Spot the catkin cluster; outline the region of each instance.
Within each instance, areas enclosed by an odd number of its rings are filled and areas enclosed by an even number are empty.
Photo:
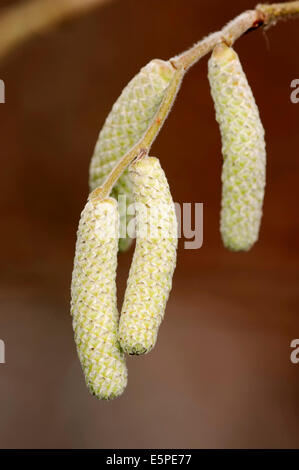
[[[139,355],[147,353],[154,347],[172,284],[172,278],[176,263],[177,237],[177,223],[175,209],[166,177],[157,158],[140,155],[120,177],[112,192],[113,198],[102,198],[100,186],[118,161],[140,140],[152,121],[174,74],[174,69],[169,62],[153,60],[130,82],[114,105],[100,133],[90,167],[90,185],[92,192],[82,213],[79,225],[71,289],[71,309],[76,345],[88,388],[99,399],[109,399],[119,396],[127,384],[127,374],[124,353]],[[264,133],[255,101],[236,53],[223,43],[215,47],[209,62],[209,79],[222,139],[223,164],[222,183],[221,233],[225,246],[233,250],[249,250],[257,239],[260,225],[264,192],[266,159]],[[119,242],[119,225],[125,225],[127,214],[119,214],[119,207],[115,199],[121,194],[126,195],[128,205],[134,203],[135,211],[136,245],[127,283],[120,319],[117,312],[116,283],[117,251],[128,247],[131,241],[128,237]]]
[[[148,127],[162,101],[165,92],[174,74],[175,70],[169,62],[155,59],[140,70],[124,89],[112,108],[99,135],[90,166],[90,189],[93,190],[101,185],[116,164],[126,152],[130,150],[140,139]],[[127,207],[133,203],[132,187],[127,169],[119,179],[112,191],[111,195],[117,199],[120,194],[126,196]],[[126,228],[125,221],[130,222],[130,214],[120,213],[120,230],[122,237],[119,241],[119,248],[122,252],[130,246],[132,239],[126,235]]]
[[[216,118],[219,124],[222,138],[223,167],[222,174],[222,202],[220,227],[223,241],[225,246],[232,250],[249,250],[258,238],[262,212],[262,207],[264,195],[266,158],[264,131],[253,95],[237,55],[235,51],[224,44],[219,44],[215,48],[209,62],[209,79],[216,112]]]
[[[115,281],[116,275],[119,214],[117,202],[113,198],[101,199],[96,190],[92,193],[81,215],[78,231],[71,292],[71,310],[77,350],[89,390],[99,399],[109,399],[119,396],[125,388],[127,381],[127,374],[123,350],[130,354],[144,354],[153,348],[164,313],[172,282],[172,277],[176,262],[177,234],[177,226],[175,210],[167,181],[158,159],[150,157],[144,157],[131,165],[129,176],[132,181],[136,211],[137,240],[123,305],[118,333],[118,318]]]

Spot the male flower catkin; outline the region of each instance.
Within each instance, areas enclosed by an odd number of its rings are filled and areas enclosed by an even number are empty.
[[[94,189],[101,185],[115,165],[130,148],[140,140],[154,116],[163,98],[164,93],[174,74],[175,70],[169,62],[155,59],[140,70],[124,89],[109,114],[99,135],[91,162],[90,169],[90,190]],[[127,208],[133,201],[131,183],[126,170],[112,190],[112,196],[117,198],[120,193],[126,196]],[[120,214],[120,234],[119,247],[122,252],[129,247],[132,240],[126,236],[126,214]],[[131,217],[127,216],[128,223]]]
[[[163,318],[166,304],[172,284],[172,278],[176,262],[177,234],[177,223],[174,204],[170,192],[167,180],[158,159],[153,157],[146,157],[131,164],[129,172],[132,182],[135,202],[136,216],[136,245],[128,280],[119,326],[119,339],[123,350],[130,354],[143,354],[148,352],[154,347],[159,327]]]
[[[222,203],[220,228],[224,245],[231,250],[249,250],[258,238],[264,194],[266,158],[264,131],[253,95],[244,73],[237,54],[233,49],[223,44],[219,44],[215,48],[209,62],[209,79],[216,112],[216,119],[219,124],[222,138],[223,167],[222,174]]]
[[[126,386],[127,380],[127,373],[124,356],[120,349],[117,338],[118,316],[116,301],[116,286],[115,282],[117,261],[118,227],[119,222],[118,217],[117,202],[111,198],[102,200],[92,193],[81,215],[78,230],[71,291],[71,311],[73,318],[73,326],[78,355],[85,375],[86,383],[91,393],[100,399],[112,399],[121,394]]]

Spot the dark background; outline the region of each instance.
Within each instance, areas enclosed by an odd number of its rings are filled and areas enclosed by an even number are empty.
[[[298,124],[299,106],[290,102],[291,80],[298,78],[299,20],[281,23],[265,33],[257,31],[239,40],[236,46],[259,106],[267,137],[268,161],[267,187],[260,240],[250,253],[230,253],[223,248],[219,232],[221,155],[219,135],[208,85],[205,58],[187,74],[172,113],[152,149],[152,154],[159,157],[167,174],[175,202],[204,202],[204,244],[200,250],[184,250],[181,240],[173,289],[156,348],[146,357],[128,359],[129,383],[124,396],[112,402],[99,402],[88,394],[76,355],[69,312],[70,285],[77,222],[87,197],[88,165],[98,133],[110,108],[128,81],[153,57],[166,59],[180,52],[245,9],[254,7],[255,1],[167,0],[116,0],[23,43],[0,63],[0,77],[6,83],[6,103],[0,106],[1,169],[0,296],[0,338],[6,342],[6,365],[0,365],[0,447],[5,448],[128,448],[299,447],[299,366],[290,362],[290,341],[299,337],[299,228],[298,205],[299,187]],[[133,250],[119,258],[119,297],[121,301]],[[17,2],[2,1],[3,6]]]

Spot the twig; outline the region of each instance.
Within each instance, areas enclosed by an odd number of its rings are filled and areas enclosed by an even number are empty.
[[[215,47],[217,43],[224,42],[229,45],[233,45],[236,40],[249,30],[257,28],[261,26],[268,27],[275,24],[278,20],[287,19],[299,15],[299,1],[290,2],[267,5],[268,4],[260,4],[256,6],[255,10],[250,10],[243,13],[227,24],[223,29],[218,32],[211,34],[196,44],[190,49],[171,59],[172,64],[176,67],[182,66],[187,70]]]
[[[112,0],[30,0],[17,5],[6,8],[0,17],[0,60],[6,55],[16,46],[33,35],[44,31],[56,24],[71,17],[87,11],[92,8],[106,3]]]
[[[264,23],[266,27],[270,26],[275,23],[279,20],[286,19],[299,15],[299,1],[294,1],[292,2],[278,3],[270,5],[264,4],[260,4],[256,6],[256,10],[262,13],[264,17]]]
[[[221,30],[211,34],[196,44],[190,49],[177,56],[176,56],[171,59],[171,63],[176,67],[183,66],[186,70],[192,66],[204,56],[210,52],[218,43],[224,42],[229,45],[231,45],[241,36],[247,31],[252,28],[254,24],[259,23],[261,15],[255,10],[251,10],[243,13],[229,23]]]
[[[127,166],[142,152],[148,153],[151,146],[155,138],[162,127],[175,99],[185,73],[184,72],[212,50],[218,43],[223,42],[231,45],[241,36],[247,31],[256,29],[261,26],[268,26],[275,23],[278,20],[293,17],[299,14],[299,1],[281,4],[265,5],[257,5],[256,10],[252,10],[244,12],[229,23],[220,31],[212,34],[202,40],[190,49],[171,59],[170,62],[176,70],[176,72],[166,92],[161,104],[147,130],[139,142],[133,146],[131,150],[123,156],[106,179],[101,187],[97,188],[91,193],[90,197],[107,197],[110,193],[112,188]]]
[[[116,165],[105,181],[102,187],[96,189],[90,196],[107,197],[115,183],[127,166],[142,152],[148,152],[155,138],[162,127],[174,101],[186,70],[192,66],[215,47],[217,43],[224,42],[231,45],[246,32],[262,26],[267,27],[275,24],[278,20],[285,19],[299,15],[299,1],[280,3],[270,5],[260,4],[253,10],[246,11],[227,24],[221,31],[213,33],[196,44],[190,49],[177,56],[173,57],[170,61],[176,71],[159,108],[151,123],[142,138]],[[10,7],[0,18],[0,30],[1,34],[0,49],[0,59],[19,43],[34,34],[45,30],[57,23],[91,8],[106,3],[112,0],[31,0],[14,7]]]
[[[99,197],[106,198],[110,193],[113,186],[122,173],[133,160],[141,154],[148,153],[149,150],[159,131],[163,125],[171,108],[181,84],[185,71],[181,66],[180,68],[176,70],[172,79],[166,91],[162,101],[151,123],[140,141],[135,144],[129,152],[125,154],[110,173],[101,187],[97,188],[91,193],[90,197]]]

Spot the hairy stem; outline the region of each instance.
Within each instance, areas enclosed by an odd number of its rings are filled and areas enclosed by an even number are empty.
[[[299,1],[290,2],[270,5],[257,5],[256,9],[247,11],[241,14],[231,21],[219,32],[213,33],[196,44],[190,49],[177,56],[170,59],[170,63],[177,69],[160,106],[147,130],[141,140],[133,146],[131,150],[124,155],[108,176],[102,186],[96,189],[91,193],[90,197],[100,197],[105,198],[109,195],[114,185],[123,172],[134,159],[148,152],[155,138],[162,127],[176,97],[177,92],[184,76],[184,72],[212,50],[218,43],[223,42],[231,46],[236,40],[249,30],[257,28],[261,26],[268,26],[274,23],[278,20],[295,16],[299,14]]]
[[[157,112],[143,137],[116,165],[102,186],[91,193],[91,197],[107,197],[115,183],[132,160],[142,154],[148,152],[155,138],[162,127],[174,101],[183,78],[184,72],[212,50],[217,43],[224,42],[231,45],[248,30],[255,29],[261,26],[270,26],[279,20],[286,19],[299,15],[299,1],[279,3],[269,5],[265,4],[258,4],[254,10],[246,11],[227,24],[221,31],[211,34],[196,44],[190,49],[177,56],[173,57],[170,61],[176,71]],[[0,45],[0,59],[16,45],[31,35],[44,30],[56,23],[90,8],[111,1],[107,0],[31,0],[9,8],[0,17],[1,40]]]
[[[172,79],[166,91],[162,101],[151,123],[141,139],[132,148],[132,149],[123,156],[108,176],[102,186],[96,189],[91,193],[90,197],[97,197],[106,198],[110,193],[114,185],[123,172],[134,159],[148,153],[152,144],[163,125],[171,108],[181,84],[185,71],[182,67],[181,67],[176,70]]]
[[[177,56],[176,56],[171,59],[171,63],[176,67],[182,66],[187,70],[208,53],[219,43],[224,42],[229,45],[231,45],[249,29],[253,27],[254,24],[258,24],[260,15],[257,11],[251,10],[243,13],[229,23],[221,30],[211,34],[197,43],[190,49]]]
[[[186,69],[188,69],[208,53],[213,50],[217,43],[224,42],[230,46],[247,31],[262,26],[268,27],[275,23],[279,20],[286,19],[299,15],[299,1],[274,4],[269,5],[265,4],[260,4],[256,6],[255,10],[246,11],[238,16],[227,24],[222,30],[211,34],[197,43],[190,49],[171,59],[172,64],[176,67],[182,66]]]
[[[264,22],[265,26],[267,26],[277,22],[278,20],[285,19],[299,15],[299,1],[292,1],[294,2],[277,3],[269,5],[265,4],[259,4],[256,6],[256,10],[262,13],[264,17]]]

